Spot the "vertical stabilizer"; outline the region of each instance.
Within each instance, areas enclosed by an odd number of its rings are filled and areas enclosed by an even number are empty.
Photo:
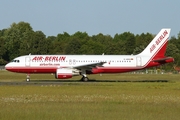
[[[166,28],[162,29],[161,30],[150,43],[140,54],[137,55],[141,55],[150,56],[152,57],[152,56],[156,57],[154,56],[164,57],[166,50],[166,48],[168,40],[170,34],[170,30],[172,29]]]

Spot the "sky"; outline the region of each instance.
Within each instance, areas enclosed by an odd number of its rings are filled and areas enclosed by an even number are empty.
[[[47,36],[56,36],[60,33],[66,32],[71,35],[79,31],[81,32],[85,32],[90,36],[99,34],[100,33],[114,37],[115,34],[120,34],[124,32],[130,32],[134,34],[150,33],[155,34],[159,32],[161,28],[171,28],[171,36],[177,36],[180,31],[180,1],[178,0],[122,0],[1,0],[0,7],[0,30],[5,29],[10,27],[13,22],[17,23],[22,21],[27,22],[30,24],[34,31],[41,31]]]

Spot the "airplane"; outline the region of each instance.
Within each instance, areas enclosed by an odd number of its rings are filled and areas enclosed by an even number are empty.
[[[27,73],[26,81],[30,81],[30,74],[35,73],[51,73],[55,74],[55,78],[60,79],[66,79],[71,78],[74,76],[80,75],[82,76],[81,80],[84,81],[88,81],[89,79],[86,74],[91,74],[112,73],[121,73],[139,70],[152,67],[157,66],[164,64],[169,63],[174,61],[174,58],[165,56],[166,49],[171,29],[169,28],[164,28],[160,30],[160,31],[149,44],[142,52],[136,55],[103,55],[105,54],[99,55],[31,55],[31,54],[18,57],[14,59],[9,63],[5,66],[6,70],[13,72],[22,73]]]

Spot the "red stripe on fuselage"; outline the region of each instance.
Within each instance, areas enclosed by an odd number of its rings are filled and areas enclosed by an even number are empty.
[[[26,73],[56,73],[57,67],[6,67],[6,70],[13,72]]]
[[[8,67],[5,69],[12,72],[27,73],[56,73],[57,68],[53,67],[55,68],[51,67],[53,68],[46,67],[48,68],[42,67],[16,67],[14,68]],[[91,70],[93,71],[91,72],[92,74],[101,73],[116,73],[127,72],[135,70],[138,70],[138,68],[134,67],[99,67]]]

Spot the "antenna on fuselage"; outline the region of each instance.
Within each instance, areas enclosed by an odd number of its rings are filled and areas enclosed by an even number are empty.
[[[29,57],[31,54],[32,53],[29,53]]]

